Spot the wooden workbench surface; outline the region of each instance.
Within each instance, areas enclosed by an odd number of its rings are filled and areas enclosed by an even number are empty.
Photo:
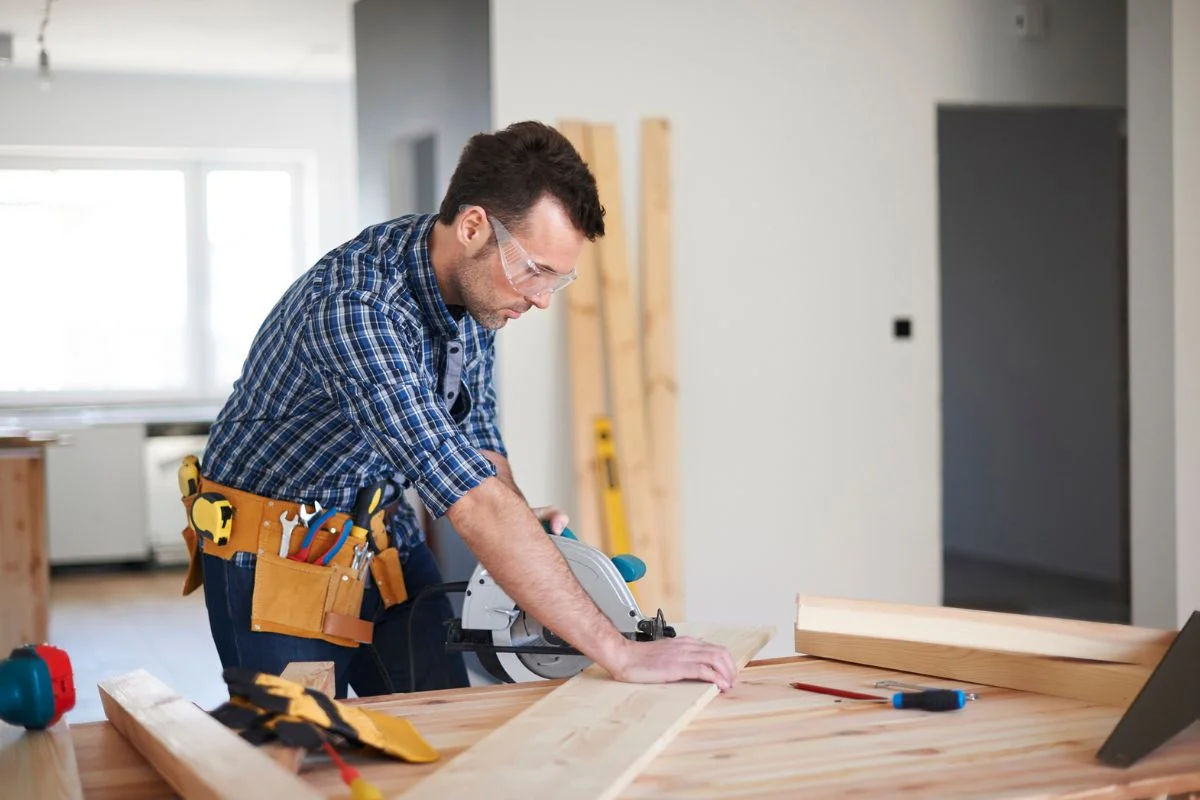
[[[1194,725],[1127,771],[1105,766],[1093,757],[1121,715],[1117,708],[1016,691],[978,687],[980,699],[955,712],[898,711],[882,704],[844,700],[795,690],[791,680],[871,692],[874,680],[892,679],[968,687],[872,668],[797,657],[754,662],[744,670],[734,691],[717,697],[630,785],[621,798],[893,797],[1016,798],[1149,798],[1200,791],[1200,725]],[[441,761],[421,766],[386,760],[357,760],[361,773],[389,796],[401,792],[549,692],[557,683],[496,686],[351,701],[408,718],[442,755]],[[134,799],[173,797],[170,789],[106,722],[71,726],[86,797]],[[330,797],[347,797],[347,790],[326,760],[313,754],[301,774]]]

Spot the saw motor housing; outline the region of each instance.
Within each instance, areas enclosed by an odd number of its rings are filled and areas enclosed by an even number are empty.
[[[488,673],[501,682],[516,683],[567,678],[577,674],[592,663],[589,659],[521,609],[481,564],[476,567],[466,588],[461,619],[453,621],[447,643],[448,649],[475,652]],[[598,549],[579,541],[568,531],[550,536],[578,581],[600,610],[624,636],[635,641],[674,637],[675,631],[664,623],[661,611],[652,619],[643,615],[622,573],[611,558]]]

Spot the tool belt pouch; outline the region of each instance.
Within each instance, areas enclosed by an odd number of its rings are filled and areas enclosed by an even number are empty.
[[[251,613],[251,628],[257,632],[271,632],[306,638],[322,639],[334,644],[352,648],[372,640],[373,624],[359,618],[362,606],[364,583],[352,572],[336,563],[326,566],[288,559],[269,552],[257,555]]]
[[[188,556],[188,568],[184,581],[182,592],[184,596],[189,595],[202,585],[203,581],[202,566],[199,551],[200,545],[199,536],[191,526],[190,517],[192,503],[197,495],[182,498],[185,511],[185,519],[189,521],[186,527],[182,530],[181,534],[187,548]]]
[[[399,559],[399,550],[393,546],[382,551],[371,561],[370,570],[377,586],[385,609],[405,601],[408,597],[407,589]]]

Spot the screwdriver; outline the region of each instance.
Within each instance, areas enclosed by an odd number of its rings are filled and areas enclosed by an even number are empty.
[[[858,700],[889,703],[896,709],[919,709],[929,711],[949,711],[964,708],[967,701],[966,693],[960,690],[928,689],[912,692],[896,692],[890,698],[880,696],[830,688],[806,683],[792,682],[791,686],[801,690]]]

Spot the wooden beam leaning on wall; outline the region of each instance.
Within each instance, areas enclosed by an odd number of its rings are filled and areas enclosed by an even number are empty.
[[[98,686],[106,716],[111,723],[185,800],[200,798],[207,800],[250,798],[323,798],[322,794],[204,711],[175,693],[163,683],[142,669],[102,681]]]
[[[660,607],[669,620],[677,619],[680,612],[669,593],[668,566],[660,559],[657,542],[659,523],[650,487],[650,465],[640,326],[632,290],[624,218],[616,128],[607,124],[588,125],[593,171],[597,181],[601,202],[606,208],[606,234],[597,242],[603,324],[617,461],[633,553],[647,563],[647,574],[638,582],[639,600],[645,613],[653,615]]]
[[[640,226],[642,325],[644,340],[644,377],[646,397],[651,499],[657,516],[654,557],[662,577],[663,610],[669,619],[683,621],[684,601],[680,577],[681,554],[678,527],[678,465],[676,415],[677,392],[672,284],[672,259],[670,127],[666,119],[644,119],[641,128],[641,217]]]
[[[559,686],[400,796],[407,800],[428,800],[486,795],[489,800],[550,800],[567,797],[583,800],[608,800],[617,796],[720,691],[714,684],[694,680],[654,685],[617,682],[595,664]],[[739,670],[771,639],[773,628],[694,628],[683,626],[679,635],[691,635],[728,647]]]
[[[36,800],[81,800],[84,796],[76,759],[72,736],[66,719],[62,719],[46,730],[30,730],[0,723],[0,775],[4,784],[0,787],[0,796]]]
[[[572,458],[575,499],[571,527],[580,540],[601,550],[606,550],[600,514],[598,462],[594,446],[594,425],[596,418],[607,415],[607,402],[601,322],[599,278],[595,243],[585,242],[577,266],[579,277],[564,294],[566,317],[571,406]],[[591,162],[590,140],[584,122],[563,120],[557,126],[587,164]]]
[[[1174,638],[1174,632],[1111,624],[972,610],[882,603],[800,595],[797,599],[795,651],[808,655],[967,682],[1073,698],[1120,707],[1129,706]]]

